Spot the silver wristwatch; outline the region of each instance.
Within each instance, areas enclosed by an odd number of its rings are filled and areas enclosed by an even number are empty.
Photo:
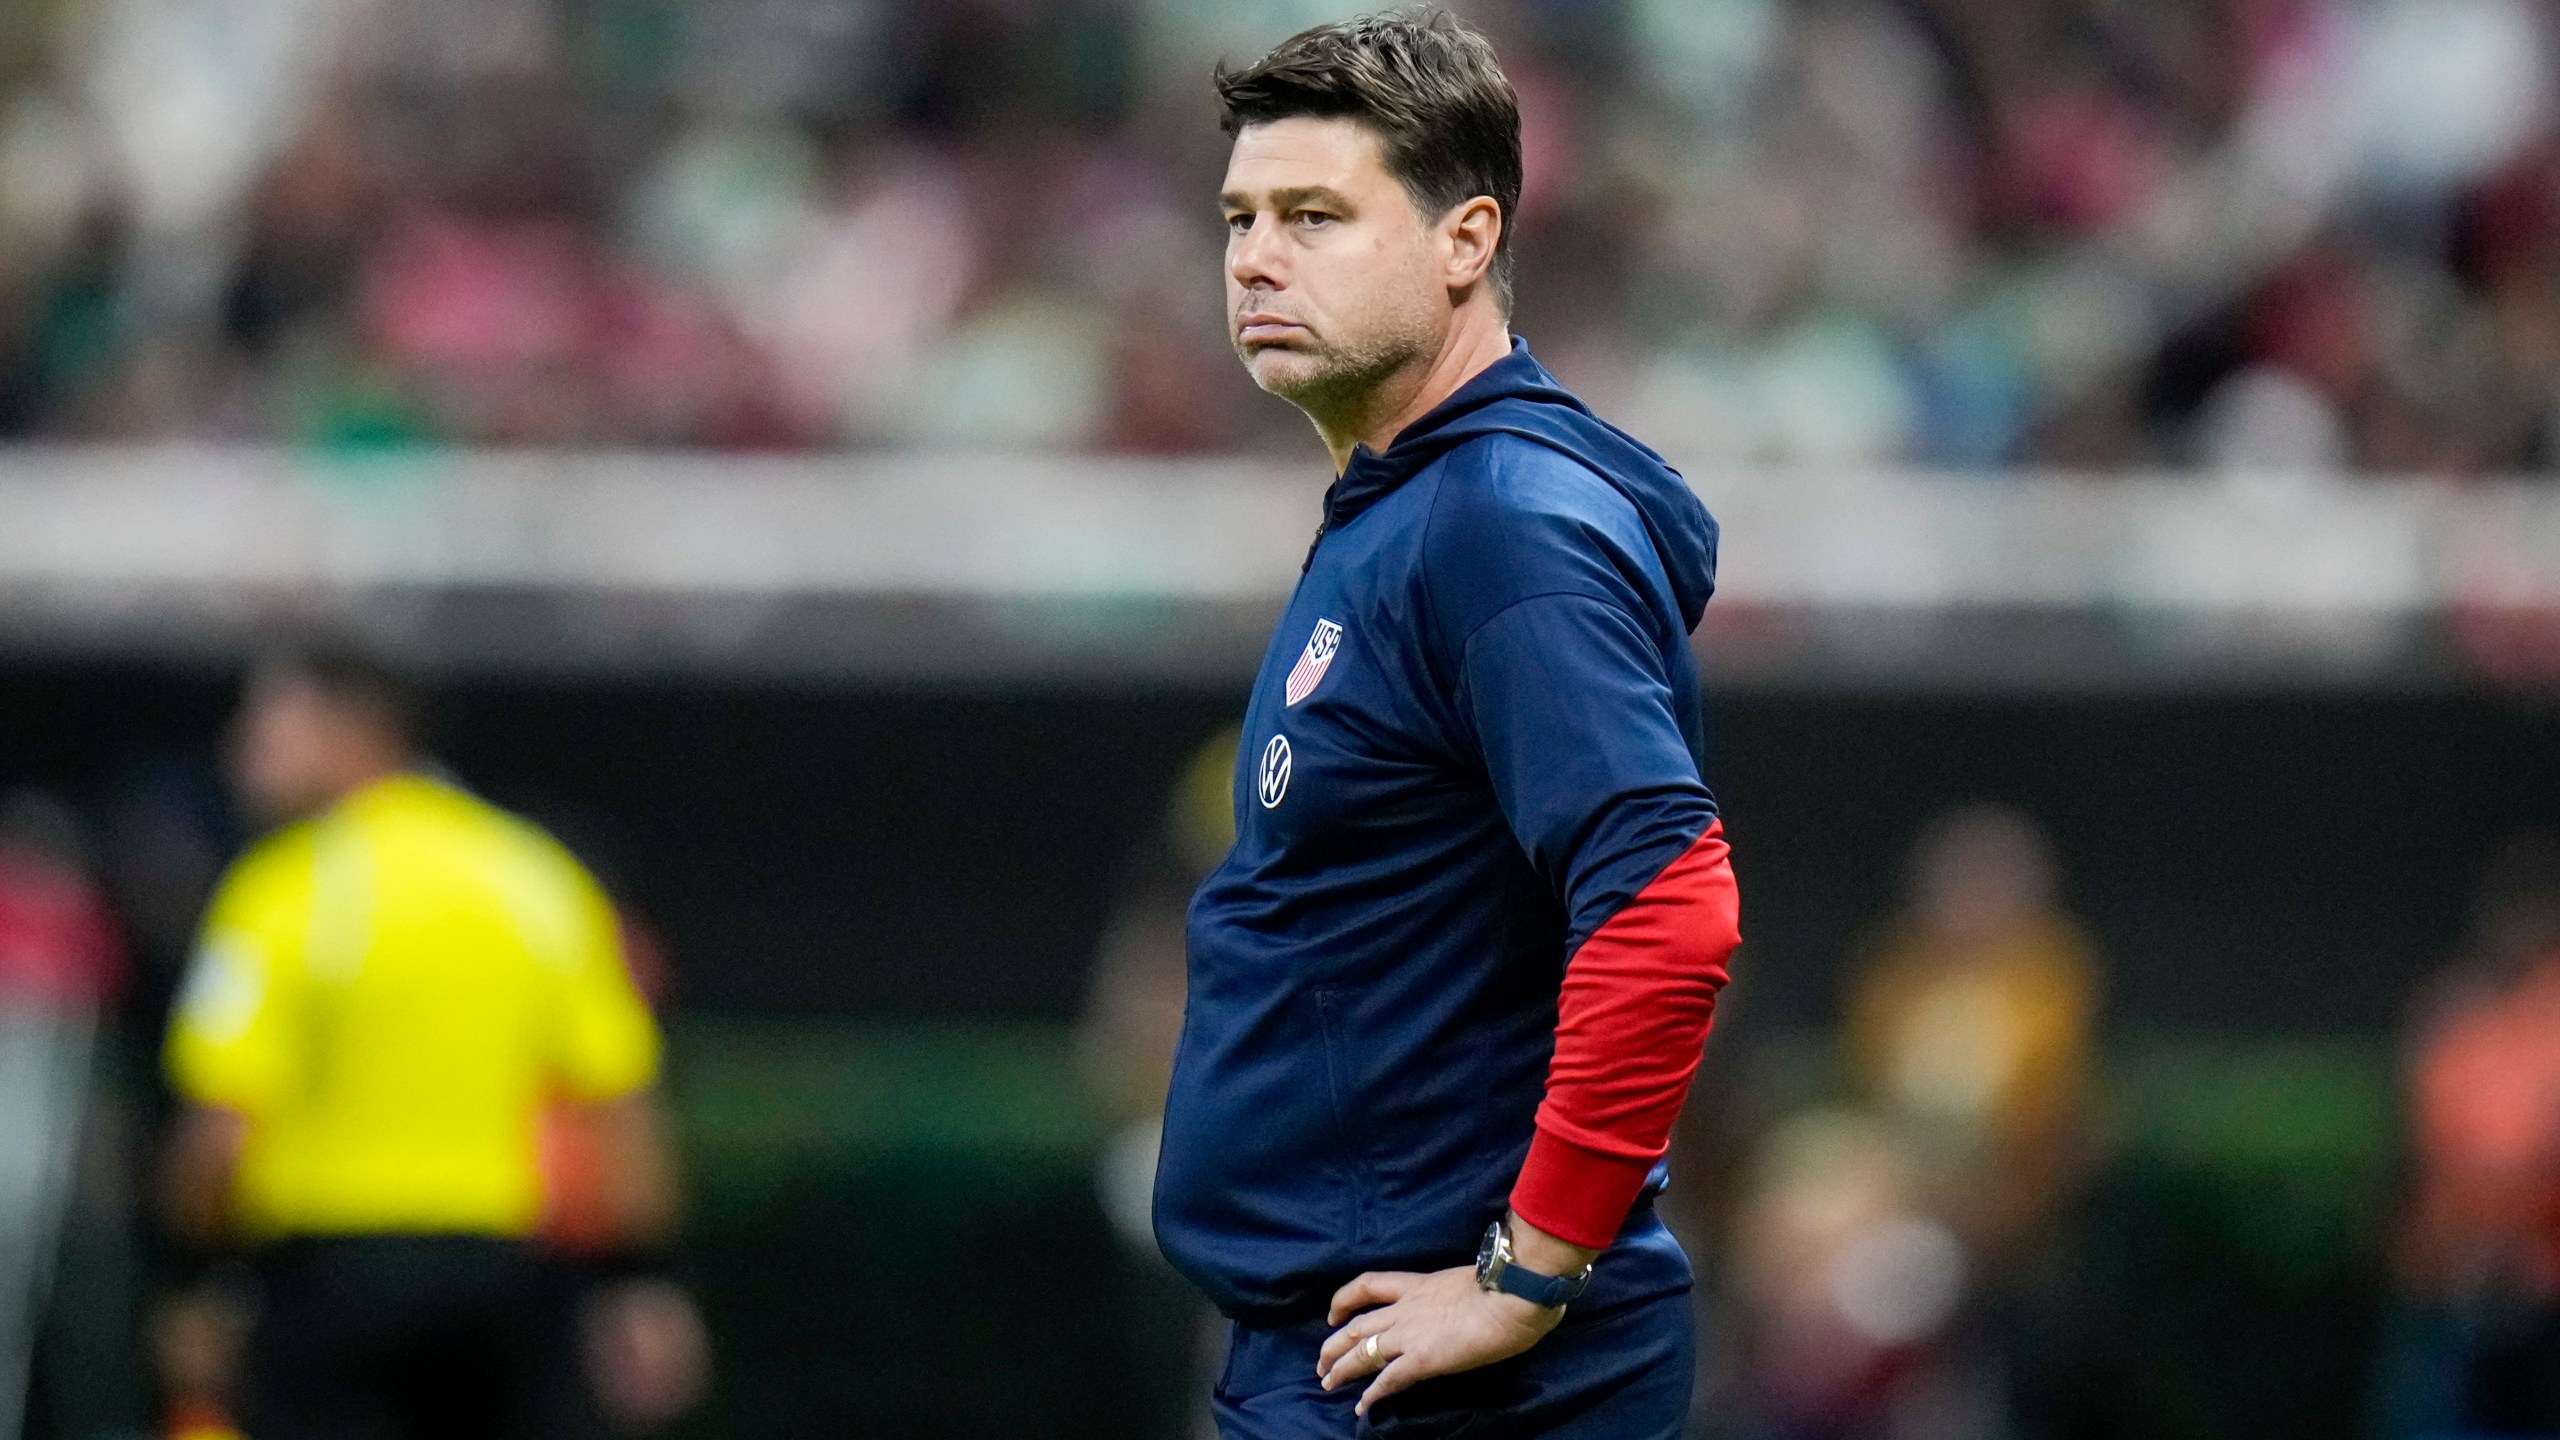
[[[1572,1275],[1552,1276],[1529,1270],[1515,1262],[1506,1222],[1497,1218],[1488,1228],[1479,1251],[1476,1272],[1477,1286],[1488,1292],[1511,1294],[1543,1308],[1560,1308],[1579,1298],[1588,1289],[1595,1267],[1589,1263]]]

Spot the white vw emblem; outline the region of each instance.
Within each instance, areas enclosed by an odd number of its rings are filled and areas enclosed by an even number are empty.
[[[1275,734],[1263,752],[1259,769],[1258,792],[1260,803],[1267,809],[1276,807],[1285,796],[1291,775],[1291,749],[1285,736]]]

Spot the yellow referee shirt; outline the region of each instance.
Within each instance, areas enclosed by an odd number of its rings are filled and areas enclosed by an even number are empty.
[[[615,915],[598,885],[566,851],[540,829],[435,779],[405,774],[364,788],[321,817],[276,832],[239,860],[219,887],[171,1027],[165,1059],[174,1085],[188,1100],[237,1112],[249,1121],[236,1198],[243,1226],[254,1235],[444,1234],[530,1235],[539,1221],[538,1123],[550,1098],[605,1101],[645,1088],[656,1076],[659,1036],[623,962]]]

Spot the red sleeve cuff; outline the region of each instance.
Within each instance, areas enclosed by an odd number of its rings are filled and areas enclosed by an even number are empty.
[[[1611,1154],[1568,1140],[1541,1124],[1537,1131],[1511,1196],[1512,1209],[1537,1229],[1587,1249],[1605,1249],[1612,1243],[1654,1166],[1653,1160]]]

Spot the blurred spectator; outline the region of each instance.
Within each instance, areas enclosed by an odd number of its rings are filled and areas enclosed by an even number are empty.
[[[0,1440],[16,1440],[25,1407],[32,1349],[50,1280],[57,1238],[72,1182],[72,1167],[90,1087],[89,1066],[100,1017],[121,979],[122,947],[102,893],[92,878],[78,819],[56,800],[23,792],[0,802]]]
[[[1234,842],[1234,768],[1240,731],[1228,725],[1196,748],[1175,781],[1157,834],[1142,845],[1124,896],[1103,938],[1078,1032],[1085,1077],[1109,1117],[1129,1127],[1106,1159],[1103,1187],[1109,1213],[1136,1246],[1154,1253],[1151,1207],[1156,1141],[1184,1012],[1187,983],[1187,915],[1193,891],[1223,860]]]
[[[2048,1322],[2044,1263],[2060,1249],[2089,1166],[2099,976],[2092,946],[2062,907],[2050,845],[2030,819],[2004,807],[1978,804],[1949,812],[1928,825],[1912,851],[1906,901],[1853,956],[1843,1046],[1852,1105],[1811,1110],[1777,1125],[1758,1146],[1732,1225],[1736,1353],[1727,1360],[1746,1418],[1713,1433],[1827,1440],[1906,1440],[2042,1433],[2041,1354],[2030,1340]]]
[[[167,1041],[168,1072],[187,1108],[173,1127],[162,1197],[172,1232],[200,1250],[248,1246],[259,1278],[240,1395],[246,1430],[263,1440],[373,1433],[591,1434],[607,1423],[650,1429],[689,1407],[706,1381],[707,1346],[689,1298],[648,1264],[678,1224],[678,1179],[656,1092],[658,1033],[633,983],[618,919],[601,888],[550,836],[424,771],[414,698],[400,678],[360,652],[319,648],[270,661],[249,684],[236,737],[235,772],[249,809],[281,826],[232,866],[214,900]],[[220,1293],[194,1292],[164,1310],[155,1335],[178,1404],[214,1402],[232,1333]],[[553,1101],[573,1107],[586,1181],[542,1170],[541,1121]],[[611,1259],[606,1282],[589,1288],[559,1247]]]
[[[751,447],[915,444],[1207,451],[1303,442],[1225,364],[1210,206],[1219,142],[1205,105],[1208,64],[1352,7],[1203,0],[1052,0],[915,7],[791,0],[742,7],[407,0],[101,0],[15,29],[0,90],[0,426],[36,435],[223,436],[362,446],[430,442]],[[2458,474],[2551,466],[2560,393],[2560,155],[2551,12],[2530,0],[2221,0],[2174,6],[1866,0],[1478,0],[1466,7],[1502,38],[1525,103],[1522,326],[1577,384],[1692,464],[2187,465]]]
[[[1104,1112],[1119,1127],[1102,1155],[1097,1185],[1108,1215],[1130,1244],[1144,1254],[1153,1254],[1152,1197],[1163,1106],[1185,1004],[1185,920],[1190,894],[1177,871],[1148,874],[1121,904],[1103,940],[1080,1034],[1083,1067]]]
[[[1795,1117],[1775,1130],[1758,1149],[1734,1228],[1730,1297],[1741,1316],[1743,1414],[1713,1417],[1712,1433],[1797,1440],[1949,1440],[1998,1432],[1982,1385],[1964,1372],[1952,1331],[1970,1279],[1962,1246],[1945,1221],[1929,1211],[1918,1168],[1893,1130],[1854,1110],[1818,1110]]]
[[[1184,1019],[1187,993],[1187,920],[1191,894],[1234,844],[1234,770],[1240,731],[1230,725],[1199,745],[1178,777],[1157,834],[1142,846],[1136,868],[1103,939],[1078,1029],[1079,1060],[1087,1083],[1114,1130],[1098,1157],[1095,1188],[1105,1213],[1130,1249],[1169,1277],[1153,1234],[1153,1195],[1166,1098]],[[1190,1361],[1200,1383],[1185,1388],[1199,1408],[1189,1429],[1197,1434],[1213,1431],[1205,1400],[1225,1348],[1224,1323],[1185,1285],[1175,1287],[1190,1318],[1194,1341]]]
[[[17,1014],[51,1010],[69,1013],[92,1012],[114,996],[123,979],[123,944],[95,879],[84,827],[69,807],[41,792],[21,792],[0,802],[0,994]]]
[[[2515,839],[2491,860],[2483,879],[2469,942],[2421,1003],[2407,1056],[2412,1186],[2395,1256],[2401,1297],[2378,1390],[2378,1432],[2387,1437],[2560,1433],[2560,840],[2533,834]]]
[[[1857,1093],[1909,1137],[1926,1169],[1933,1202],[1958,1228],[1981,1269],[2008,1268],[2035,1249],[2085,1170],[2094,1068],[2099,976],[2094,950],[2063,907],[2049,843],[2030,819],[2004,807],[1983,805],[1954,810],[1930,824],[1913,849],[1905,908],[1881,927],[1854,963],[1845,1037]]]

